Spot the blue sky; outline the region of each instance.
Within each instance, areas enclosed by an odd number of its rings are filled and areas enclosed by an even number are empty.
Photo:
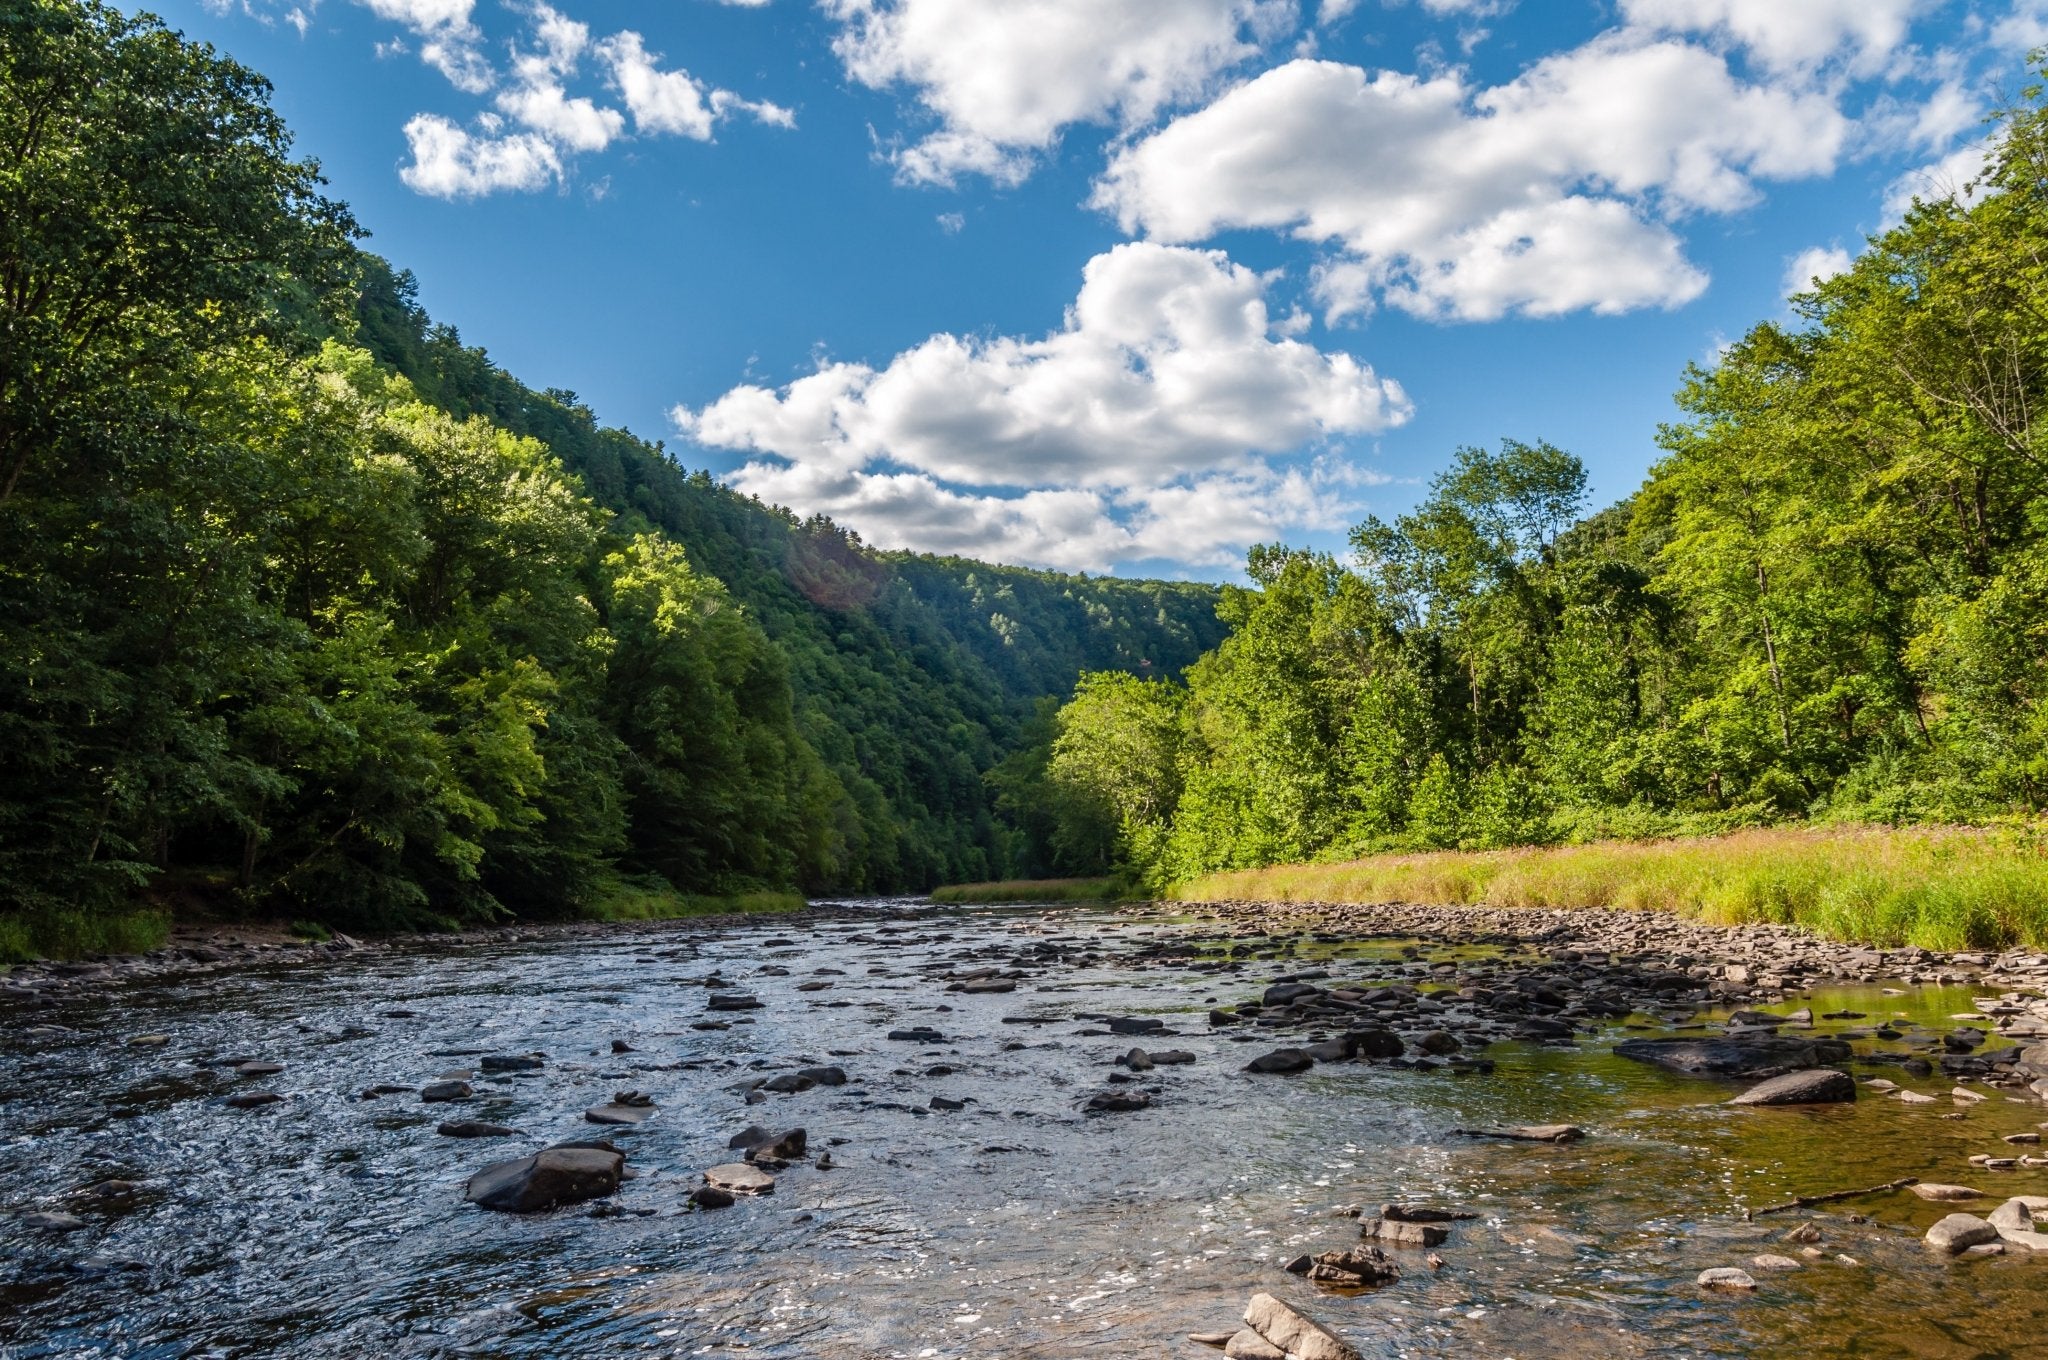
[[[833,515],[875,543],[1081,570],[1230,578],[1253,541],[1341,547],[1349,523],[1406,509],[1459,444],[1548,439],[1587,461],[1597,504],[1629,494],[1649,467],[1683,369],[1760,320],[1784,316],[1787,275],[1838,268],[1914,194],[1951,193],[1981,161],[1984,110],[2024,80],[2026,49],[2048,38],[2048,0],[554,0],[159,0],[155,12],[269,75],[281,110],[389,259],[416,272],[424,305],[529,384],[573,389],[597,411],[770,501]]]

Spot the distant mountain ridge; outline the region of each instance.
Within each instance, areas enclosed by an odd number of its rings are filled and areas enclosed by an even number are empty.
[[[1069,575],[957,558],[873,550],[822,516],[804,520],[728,488],[702,470],[686,471],[657,443],[602,425],[572,391],[530,388],[418,306],[413,276],[366,255],[355,342],[410,382],[423,398],[459,418],[480,414],[506,430],[541,440],[581,479],[590,498],[636,526],[657,530],[683,545],[694,567],[720,578],[787,655],[802,731],[853,796],[862,822],[850,891],[898,891],[1041,870],[1024,838],[1001,827],[983,775],[1020,746],[1038,700],[1067,694],[1084,671],[1117,670],[1173,677],[1228,634],[1215,612],[1219,589],[1208,584]]]

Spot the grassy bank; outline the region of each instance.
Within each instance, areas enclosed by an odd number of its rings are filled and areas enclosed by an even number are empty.
[[[23,963],[42,958],[73,959],[95,955],[143,953],[161,946],[167,940],[172,923],[171,913],[158,909],[147,909],[113,915],[103,915],[80,912],[40,913],[0,916],[0,965]]]
[[[1962,829],[1857,828],[1822,830],[1749,830],[1718,837],[1641,843],[1612,842],[1491,852],[1448,852],[1379,856],[1347,863],[1283,866],[1205,876],[1182,885],[1171,895],[1182,900],[1247,900],[1642,909],[1667,911],[1715,923],[1791,922],[1833,938],[1885,945],[1913,944],[1934,949],[2048,946],[2048,856],[2037,836]]]
[[[933,891],[931,900],[944,904],[1043,903],[1111,900],[1118,896],[1118,882],[1112,878],[1071,878],[1038,880],[1012,880],[943,886]]]
[[[799,893],[764,891],[721,896],[680,893],[662,881],[620,878],[609,884],[581,913],[587,919],[605,921],[647,921],[730,914],[790,912],[803,909],[807,900]]]

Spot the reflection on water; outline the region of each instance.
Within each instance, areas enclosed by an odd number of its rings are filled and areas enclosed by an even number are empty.
[[[2041,1170],[1980,1171],[1966,1161],[2048,1115],[2034,1101],[1748,1110],[1723,1105],[1729,1089],[1611,1057],[1621,1027],[1577,1050],[1496,1044],[1488,1077],[1345,1064],[1294,1078],[1242,1075],[1257,1038],[1209,1031],[1206,1009],[1251,997],[1277,966],[1205,972],[1221,954],[1200,922],[1036,912],[892,914],[543,945],[424,949],[311,968],[212,975],[124,989],[34,1017],[76,1032],[0,1040],[0,1183],[7,1208],[76,1212],[88,1228],[53,1236],[0,1220],[0,1354],[14,1356],[1204,1356],[1182,1334],[1231,1325],[1251,1292],[1273,1289],[1346,1331],[1368,1354],[1430,1356],[2026,1355],[2047,1314],[2048,1260],[1932,1258],[1917,1234],[1949,1208],[1898,1195],[1744,1222],[1745,1207],[1914,1174],[2009,1193],[2048,1193]],[[627,1086],[655,1095],[657,1117],[618,1136],[640,1174],[617,1201],[648,1216],[591,1218],[586,1207],[522,1219],[465,1206],[461,1183],[478,1165],[591,1131],[580,1111]],[[1480,1212],[1441,1248],[1441,1271],[1404,1252],[1400,1282],[1359,1296],[1318,1295],[1278,1263],[1355,1241],[1356,1226],[1333,1210],[1401,1197],[1454,1202]],[[773,1196],[709,1214],[685,1206],[702,1168],[727,1159],[726,1137],[747,1123],[804,1126],[835,1167],[793,1166]],[[1079,1012],[1162,1016],[1200,1061],[1152,1073],[1167,1092],[1149,1111],[1081,1116],[1130,1038],[1080,1035]],[[1868,1029],[1887,1016],[1941,1030],[1973,997],[1956,987],[1890,995],[1869,987],[1812,992],[1801,1004],[1870,1015],[1819,1029]],[[1823,1228],[1822,1255],[1745,1297],[1703,1294],[1692,1283],[1701,1268],[1744,1264],[1808,1218]],[[546,1052],[542,1073],[471,1076],[478,1096],[456,1107],[358,1095],[377,1082],[418,1086],[491,1052]],[[1303,946],[1347,977],[1382,977],[1487,951],[1373,944]],[[1566,1147],[1446,1140],[1451,1127],[1566,1120],[1595,1134]],[[830,1061],[851,1082],[746,1105],[744,1089],[764,1073]],[[950,994],[932,973],[1014,959],[1033,971],[1011,994]],[[712,973],[766,1004],[701,1030]],[[531,1136],[464,1142],[433,1132],[450,1116],[509,1124]],[[255,1083],[289,1095],[282,1105],[238,1113],[216,1097]],[[278,1060],[286,1071],[252,1082],[206,1063],[232,1054]],[[889,1042],[886,1032],[913,1023],[939,1029],[943,1043]],[[85,1194],[109,1178],[142,1182],[132,1194]],[[169,1044],[132,1048],[123,1038],[153,1031]],[[967,1102],[953,1114],[927,1109],[934,1095]]]

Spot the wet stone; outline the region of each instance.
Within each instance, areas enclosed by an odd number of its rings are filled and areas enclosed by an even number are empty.
[[[500,1212],[529,1213],[611,1195],[620,1187],[625,1158],[620,1152],[594,1147],[556,1146],[524,1158],[494,1164],[475,1173],[465,1185],[465,1198],[483,1208]]]
[[[473,1089],[468,1082],[460,1080],[448,1080],[432,1083],[421,1089],[420,1093],[423,1103],[445,1103],[466,1100],[474,1095]]]
[[[1245,1065],[1244,1071],[1261,1074],[1292,1074],[1306,1071],[1315,1065],[1315,1059],[1305,1050],[1294,1048],[1283,1048],[1258,1057]]]
[[[1788,1073],[1768,1079],[1734,1097],[1729,1104],[1758,1106],[1782,1106],[1853,1102],[1857,1097],[1856,1083],[1849,1074],[1834,1068],[1817,1068]]]
[[[444,1121],[438,1125],[436,1131],[439,1135],[462,1139],[513,1136],[517,1136],[520,1131],[512,1128],[483,1121],[471,1120]]]
[[[482,1071],[488,1073],[504,1073],[534,1071],[545,1068],[545,1058],[537,1055],[488,1055],[480,1059],[479,1066]]]
[[[742,1162],[714,1166],[703,1173],[706,1185],[731,1195],[758,1196],[774,1193],[776,1182],[772,1175],[748,1163]]]
[[[1740,1268],[1724,1267],[1702,1271],[1695,1282],[1702,1289],[1713,1291],[1738,1292],[1754,1292],[1759,1288],[1754,1278]]]

